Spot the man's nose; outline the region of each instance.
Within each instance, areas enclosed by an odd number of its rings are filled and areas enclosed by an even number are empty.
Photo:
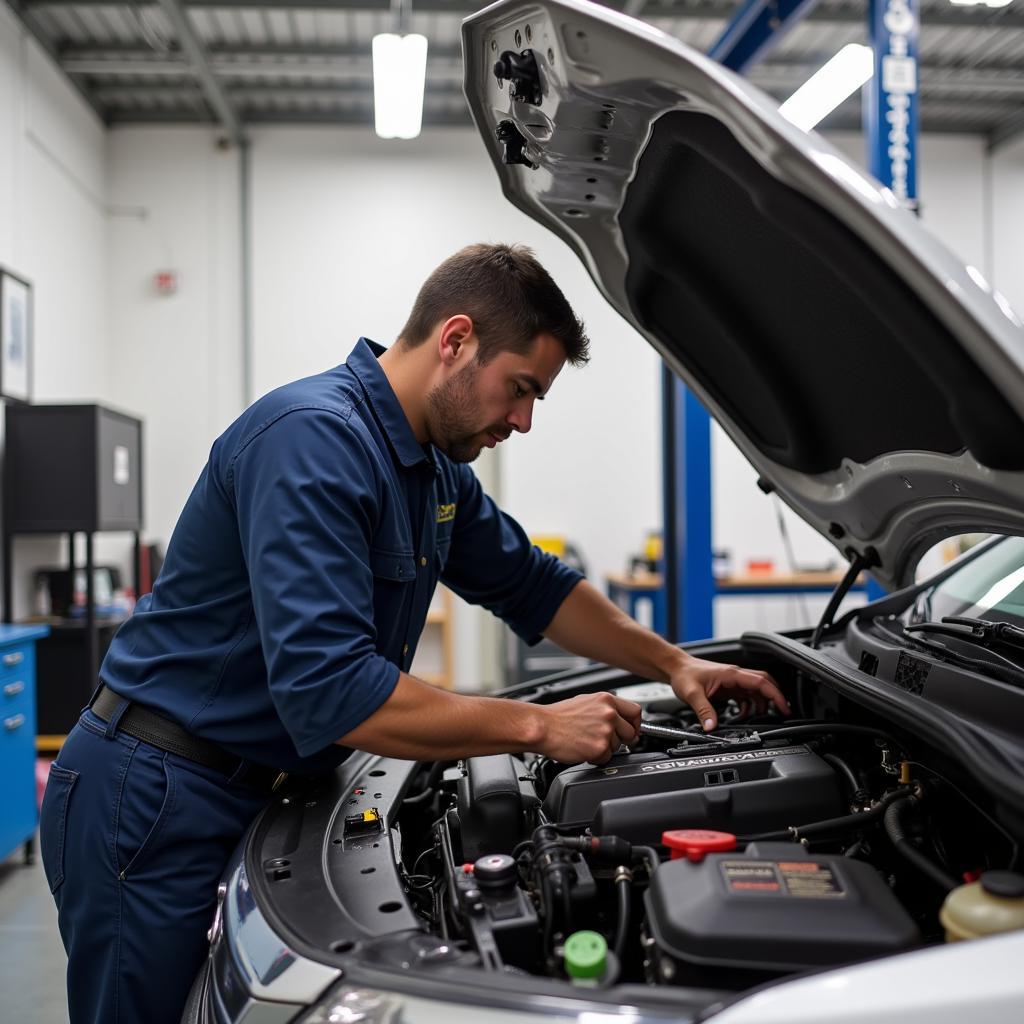
[[[531,400],[529,403],[515,406],[510,412],[506,418],[506,422],[514,429],[519,432],[525,433],[530,431],[532,423],[533,404]]]

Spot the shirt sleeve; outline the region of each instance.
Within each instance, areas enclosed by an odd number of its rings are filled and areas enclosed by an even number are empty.
[[[471,468],[459,465],[459,493],[449,555],[441,577],[443,582],[466,601],[483,606],[502,619],[530,645],[536,644],[569,593],[584,576],[532,544],[522,528],[512,517],[503,512],[483,490]]]
[[[243,444],[232,461],[228,481],[236,507],[239,530],[250,581],[253,605],[273,703],[300,756],[308,756],[326,747],[367,718],[387,700],[399,679],[399,668],[376,652],[370,544],[379,506],[379,489],[373,459],[355,428],[334,411],[302,408],[284,413]]]

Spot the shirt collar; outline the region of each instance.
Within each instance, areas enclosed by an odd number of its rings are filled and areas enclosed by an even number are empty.
[[[388,379],[378,361],[380,356],[386,351],[384,347],[362,336],[347,358],[346,364],[358,379],[365,392],[377,418],[402,465],[408,467],[427,460],[427,454],[417,440]]]

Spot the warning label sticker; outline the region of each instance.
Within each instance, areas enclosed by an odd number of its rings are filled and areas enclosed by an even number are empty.
[[[744,860],[730,861],[721,861],[720,866],[727,889],[732,892],[768,892],[779,893],[783,892],[782,881],[774,862]]]
[[[832,868],[827,864],[811,861],[791,861],[723,860],[718,864],[728,892],[751,894],[773,894],[803,898],[845,898],[846,892]]]

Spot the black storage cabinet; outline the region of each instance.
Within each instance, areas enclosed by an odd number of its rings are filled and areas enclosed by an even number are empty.
[[[4,482],[6,529],[12,533],[88,532],[142,529],[141,421],[99,405],[8,405],[6,419],[5,462]]]
[[[96,618],[93,588],[93,534],[100,531],[130,531],[134,536],[134,585],[138,596],[139,582],[140,531],[143,521],[142,422],[137,418],[98,404],[6,405],[3,482],[4,620],[9,620],[13,612],[11,575],[13,538],[20,534],[67,533],[72,571],[76,534],[86,534],[86,613],[82,620],[52,623],[51,635],[37,644],[39,733],[61,735],[69,730],[95,685],[99,662],[118,624]]]

